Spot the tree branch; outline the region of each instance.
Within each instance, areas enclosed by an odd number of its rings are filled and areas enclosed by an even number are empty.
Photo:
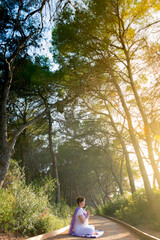
[[[23,21],[25,21],[30,17],[36,13],[39,12],[41,13],[44,6],[45,6],[46,2],[48,2],[48,0],[43,0],[43,1],[40,8],[37,9],[29,13]]]
[[[151,26],[155,24],[160,23],[160,20],[159,20],[157,21],[156,21],[147,25],[144,27],[138,30],[137,33],[138,33],[143,30],[145,30],[145,29],[150,27]]]
[[[23,131],[25,129],[32,124],[36,123],[39,119],[40,119],[48,112],[53,108],[58,107],[60,105],[65,105],[67,103],[72,102],[75,98],[76,97],[72,98],[68,100],[68,98],[64,99],[65,100],[58,101],[50,106],[51,107],[46,108],[43,112],[39,114],[33,119],[28,122],[19,129],[17,131],[14,135],[10,143],[9,152],[11,154],[12,154],[17,138]]]

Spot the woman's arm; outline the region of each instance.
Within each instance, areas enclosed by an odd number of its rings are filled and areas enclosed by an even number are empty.
[[[78,217],[83,224],[84,224],[87,219],[89,219],[89,218],[90,213],[88,209],[87,212],[87,217],[85,219],[84,215],[79,215]]]
[[[84,216],[85,215],[79,215],[78,217],[83,224],[86,223],[84,222],[88,219],[88,215],[86,219]]]

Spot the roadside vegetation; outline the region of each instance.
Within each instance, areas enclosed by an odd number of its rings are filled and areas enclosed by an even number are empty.
[[[153,214],[153,210],[151,205],[148,200],[144,189],[141,189],[136,191],[133,195],[134,196],[121,196],[114,198],[113,202],[111,202],[107,203],[104,207],[99,207],[97,210],[97,214],[101,214],[105,216],[111,216],[128,223],[132,225],[133,226],[145,225],[149,225],[152,229],[159,231],[160,225],[160,221],[157,221],[157,217]],[[154,192],[156,199],[157,204],[159,207],[159,209],[157,209],[157,215],[159,215],[160,217],[160,191],[158,190],[154,190]]]
[[[12,160],[10,164],[10,168],[7,174],[3,188],[0,189],[0,220],[1,232],[7,232],[18,233],[25,237],[29,236],[33,236],[56,230],[61,228],[69,224],[70,218],[70,214],[71,210],[65,203],[61,203],[61,205],[56,205],[53,200],[54,200],[55,190],[55,180],[49,177],[44,179],[41,184],[37,182],[31,185],[26,185],[25,178],[23,172],[15,161]]]

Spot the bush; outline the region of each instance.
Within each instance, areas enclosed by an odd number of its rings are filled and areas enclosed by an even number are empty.
[[[103,207],[102,206],[98,206],[98,208],[96,210],[96,214],[101,215],[103,215]]]
[[[3,189],[1,189],[0,192],[0,200],[1,198],[0,205],[0,226],[3,226],[3,231],[5,230],[9,230],[11,221],[13,224],[15,221],[14,219],[13,208],[15,200],[14,196],[7,190]]]
[[[137,191],[131,196],[125,197],[121,197],[117,198],[111,203],[106,204],[101,210],[101,213],[107,216],[112,216],[124,221],[130,224],[135,226],[141,224],[151,224],[152,226],[157,228],[160,227],[160,220],[158,223],[156,216],[154,215],[152,207],[150,203],[149,203],[145,192],[144,189],[142,189]],[[158,190],[154,190],[155,198],[156,198],[157,206],[159,205],[158,209],[157,210],[157,215],[159,215],[160,217],[160,191]]]
[[[56,184],[56,180],[54,179],[50,176],[44,176],[46,177],[42,176],[44,177],[39,178],[32,182],[32,188],[33,188],[35,193],[39,195],[40,195],[42,191],[42,195],[43,194],[47,195],[50,203],[52,204],[53,203],[54,205],[55,199],[55,192]]]
[[[113,216],[111,217],[115,216],[116,211],[122,208],[128,204],[128,199],[124,197],[120,196],[119,196],[115,198],[114,201],[108,203],[101,209],[103,210],[101,210],[104,215]]]
[[[151,207],[148,201],[144,190],[142,189],[133,194],[133,199],[131,196],[127,204],[116,211],[115,216],[119,219],[121,219],[133,225],[136,225],[145,223],[149,223],[152,215],[152,220],[153,218],[151,210]]]
[[[20,233],[25,236],[31,236],[55,230],[62,227],[68,225],[69,221],[69,208],[66,204],[61,206],[62,212],[56,205],[52,206],[49,201],[49,198],[44,189],[41,187],[39,192],[30,185],[26,186],[24,176],[17,165],[13,160],[10,165],[10,169],[7,175],[4,186],[0,191],[0,226],[3,226],[2,231],[9,231],[13,233]]]

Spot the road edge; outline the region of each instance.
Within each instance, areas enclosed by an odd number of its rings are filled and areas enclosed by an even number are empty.
[[[101,215],[97,215],[100,216],[101,216],[116,222],[122,225],[123,225],[129,229],[134,232],[141,237],[145,238],[147,240],[160,240],[160,238],[154,237],[156,236],[149,235],[149,234],[142,231],[132,226],[127,223],[112,217]]]
[[[43,234],[28,238],[25,240],[45,240],[47,238],[53,237],[64,232],[65,231],[69,229],[69,225],[67,226],[62,228],[48,233]]]

